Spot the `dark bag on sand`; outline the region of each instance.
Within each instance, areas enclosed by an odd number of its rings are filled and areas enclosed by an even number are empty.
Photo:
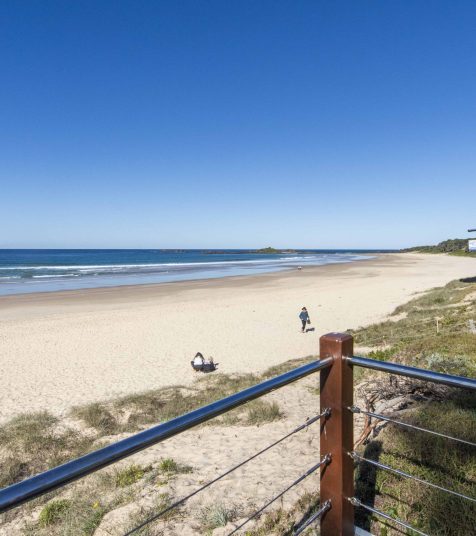
[[[307,324],[311,324],[311,320],[308,318],[307,320]]]

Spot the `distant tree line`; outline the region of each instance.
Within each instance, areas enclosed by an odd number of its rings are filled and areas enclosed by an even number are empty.
[[[418,246],[409,248],[403,249],[402,252],[414,252],[437,253],[446,253],[461,254],[465,254],[469,253],[468,248],[468,239],[457,239],[451,239],[445,240],[435,245]]]

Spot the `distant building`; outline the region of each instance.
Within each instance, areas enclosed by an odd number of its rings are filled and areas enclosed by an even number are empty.
[[[468,241],[468,251],[472,252],[476,252],[476,240],[474,239]],[[476,229],[468,229],[468,232],[476,232]]]

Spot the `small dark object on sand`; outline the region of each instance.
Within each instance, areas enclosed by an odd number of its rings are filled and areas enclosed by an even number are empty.
[[[205,359],[201,353],[198,351],[194,358],[191,362],[192,367],[196,372],[200,371],[206,373],[215,371],[217,367],[217,364],[215,364],[212,357],[207,361]]]

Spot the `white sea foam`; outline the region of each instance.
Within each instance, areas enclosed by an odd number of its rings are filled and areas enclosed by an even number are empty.
[[[285,254],[278,256],[249,259],[232,258],[228,260],[202,259],[198,262],[181,262],[104,264],[52,265],[44,264],[35,266],[20,264],[0,267],[0,295],[34,292],[40,292],[70,289],[107,287],[131,284],[157,283],[253,274],[269,272],[270,273],[299,266],[315,266],[333,263],[343,263],[372,258],[372,254],[346,252],[332,253]]]
[[[24,265],[1,267],[0,269],[7,271],[22,270],[26,271],[30,270],[34,271],[45,270],[57,271],[62,270],[77,270],[81,271],[86,270],[117,269],[146,268],[154,268],[180,266],[222,266],[236,264],[269,264],[281,262],[288,262],[291,260],[318,260],[322,256],[314,257],[289,257],[274,259],[235,260],[225,261],[194,262],[174,263],[154,263],[132,264],[110,264],[88,265],[42,265],[32,266]]]
[[[40,275],[36,275],[32,276],[33,279],[48,278],[54,278],[73,277],[79,277],[79,274],[69,273],[67,274],[54,274]]]

